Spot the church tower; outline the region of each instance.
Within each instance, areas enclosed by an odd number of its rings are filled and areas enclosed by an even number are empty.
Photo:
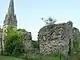
[[[5,17],[3,28],[3,29],[7,29],[10,25],[13,25],[16,29],[17,27],[17,21],[16,16],[14,12],[14,1],[12,0],[10,0],[9,9],[8,7],[8,12]]]

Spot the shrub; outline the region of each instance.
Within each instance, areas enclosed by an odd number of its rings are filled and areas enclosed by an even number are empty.
[[[16,55],[16,56],[21,54],[23,51],[23,42],[22,44],[23,41],[20,33],[16,30],[11,27],[8,29],[7,36],[6,35],[4,39],[4,43],[5,53],[8,55]]]

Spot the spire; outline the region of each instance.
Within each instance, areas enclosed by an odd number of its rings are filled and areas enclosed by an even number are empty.
[[[16,15],[14,13],[14,0],[10,0],[8,11],[8,13],[6,15],[4,22],[4,26],[6,25],[10,26],[8,25],[13,25],[17,27],[17,22]]]
[[[14,1],[12,0],[10,0],[10,2],[8,10],[8,14],[10,15],[14,15]]]

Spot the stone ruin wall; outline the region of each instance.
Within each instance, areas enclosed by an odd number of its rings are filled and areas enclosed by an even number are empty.
[[[57,24],[45,26],[42,28],[40,30],[38,34],[38,38],[40,47],[40,53],[44,55],[53,54],[56,52],[62,52],[63,54],[67,54],[69,51],[69,42],[71,42],[71,48],[73,44],[72,43],[72,22],[68,21],[70,22],[59,24]]]
[[[31,32],[26,32],[25,35],[24,42],[23,40],[24,48],[24,49],[26,53],[30,53],[32,49],[32,36]]]

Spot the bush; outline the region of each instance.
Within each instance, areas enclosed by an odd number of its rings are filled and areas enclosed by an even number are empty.
[[[16,30],[15,30],[11,27],[8,29],[7,36],[5,36],[4,41],[4,45],[5,51],[4,52],[8,55],[16,55],[16,56],[20,55],[23,51],[23,42],[22,44],[23,41],[20,33]]]
[[[32,44],[33,48],[38,49],[39,49],[39,42],[37,41],[32,41]]]

